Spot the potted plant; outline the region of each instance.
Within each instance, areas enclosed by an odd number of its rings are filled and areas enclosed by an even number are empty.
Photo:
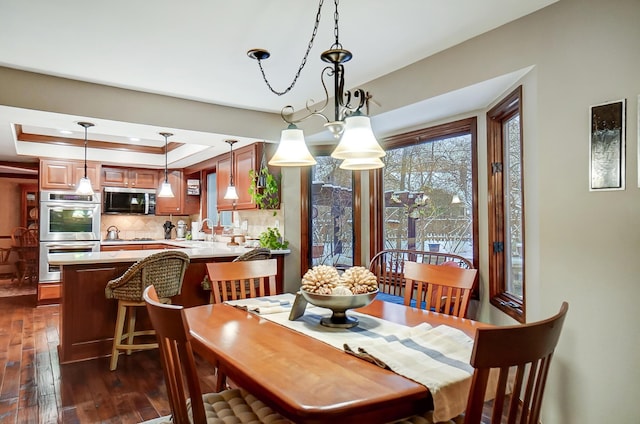
[[[280,204],[279,191],[279,178],[270,172],[267,167],[262,167],[259,171],[251,170],[249,171],[250,179],[250,185],[248,191],[253,201],[258,207],[260,209],[278,209]],[[276,213],[274,210],[274,216]]]
[[[281,234],[277,228],[268,227],[265,231],[261,233],[259,239],[261,247],[267,248],[271,250],[279,250],[288,248],[289,242],[284,240]]]

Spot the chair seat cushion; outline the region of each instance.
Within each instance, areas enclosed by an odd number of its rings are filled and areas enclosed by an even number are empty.
[[[215,393],[202,394],[207,422],[207,424],[257,424],[261,423],[272,424],[290,424],[292,423],[277,413],[254,396],[242,389],[230,389]],[[170,416],[147,421],[143,424],[175,424]],[[191,406],[189,401],[188,408],[189,413],[191,417]]]
[[[433,411],[429,411],[424,414],[412,416],[401,420],[395,421],[391,424],[464,424],[464,414],[457,416],[450,420],[442,422],[435,423],[432,418]]]

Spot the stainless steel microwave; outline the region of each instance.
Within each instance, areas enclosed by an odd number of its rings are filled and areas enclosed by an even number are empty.
[[[141,189],[112,187],[105,187],[103,198],[104,203],[103,208],[103,213],[108,214],[131,214],[154,215],[156,203],[156,191],[152,189]]]

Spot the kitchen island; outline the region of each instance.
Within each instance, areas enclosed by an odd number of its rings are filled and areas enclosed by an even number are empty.
[[[108,356],[111,352],[117,312],[117,301],[105,298],[105,288],[108,281],[122,275],[132,264],[154,253],[162,252],[162,249],[143,249],[142,245],[139,250],[125,250],[82,253],[57,253],[48,255],[49,263],[62,266],[62,273],[59,360],[62,364]],[[202,289],[201,284],[206,274],[206,263],[217,261],[230,261],[251,249],[238,246],[228,247],[226,243],[193,241],[167,241],[163,242],[168,248],[179,248],[190,256],[190,264],[185,273],[181,294],[173,298],[173,303],[189,307],[209,303],[210,292]],[[277,292],[283,292],[283,272],[284,256],[290,250],[279,250],[271,252],[278,264],[278,275],[276,280]],[[137,317],[139,328],[150,327],[146,311],[140,308]]]

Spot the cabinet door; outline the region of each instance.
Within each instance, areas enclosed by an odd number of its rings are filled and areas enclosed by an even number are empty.
[[[128,170],[124,168],[120,168],[102,167],[102,180],[104,185],[110,187],[128,187]]]
[[[87,177],[90,179],[93,190],[97,192],[101,190],[101,165],[93,162],[87,162]],[[73,188],[75,189],[79,181],[84,175],[84,162],[75,162],[71,165],[73,169]]]
[[[234,154],[234,160],[235,164],[234,171],[234,180],[239,199],[236,202],[236,209],[254,209],[256,206],[251,197],[248,190],[251,183],[251,180],[249,172],[256,169],[256,144],[255,144],[238,149]]]
[[[131,169],[129,173],[129,179],[130,187],[137,188],[157,189],[159,184],[158,181],[158,171],[153,169]]]
[[[183,195],[182,191],[182,172],[175,170],[173,171],[169,171],[168,176],[168,181],[171,185],[174,196],[173,198],[166,198],[156,197],[156,215],[182,214],[182,199]]]
[[[46,160],[42,160],[40,168],[40,181],[41,189],[58,189],[67,190],[73,188],[73,169],[68,162],[62,161]]]
[[[39,212],[38,195],[38,186],[35,184],[31,185],[21,185],[21,201],[22,205],[21,212],[21,226],[28,228],[38,228],[38,216]]]

